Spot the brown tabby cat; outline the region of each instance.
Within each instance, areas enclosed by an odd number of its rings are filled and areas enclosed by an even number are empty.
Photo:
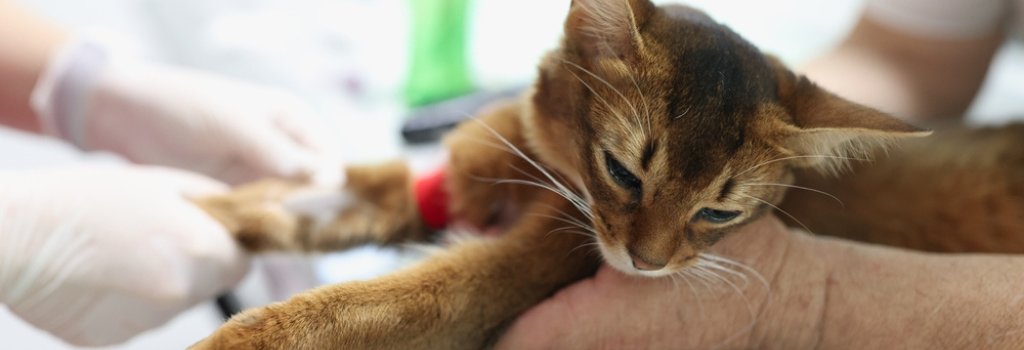
[[[649,276],[672,275],[707,258],[701,252],[738,228],[773,211],[800,167],[833,173],[851,160],[869,157],[876,147],[904,137],[928,134],[874,110],[841,99],[793,73],[699,11],[681,6],[656,7],[648,0],[574,0],[566,23],[563,43],[542,60],[536,85],[519,100],[495,106],[472,122],[464,123],[444,140],[452,155],[445,180],[451,214],[479,227],[500,224],[509,226],[504,236],[461,241],[410,268],[377,279],[324,286],[296,296],[288,301],[246,311],[235,317],[192,349],[477,349],[487,347],[514,317],[565,285],[593,274],[600,260],[580,247],[595,243],[604,261],[625,273]],[[403,164],[348,168],[348,181],[332,211],[323,216],[296,209],[289,203],[308,189],[300,185],[271,181],[251,185],[226,196],[206,199],[200,203],[251,250],[335,250],[371,242],[383,244],[426,239],[431,234],[417,212],[410,173]],[[983,203],[983,209],[1021,213],[1020,202]],[[792,206],[795,216],[815,218],[815,212]],[[915,155],[899,162],[928,163]],[[813,231],[828,224],[809,219]],[[1018,222],[1005,222],[1007,229],[1024,227]],[[565,231],[567,226],[582,229],[583,235]]]

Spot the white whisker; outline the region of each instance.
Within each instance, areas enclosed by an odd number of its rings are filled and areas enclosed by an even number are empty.
[[[474,179],[482,181],[492,181],[496,184],[520,184],[533,186],[548,190],[557,194],[568,200],[572,204],[588,218],[593,219],[593,218],[589,211],[589,206],[580,199],[574,197],[572,193],[567,190],[561,188],[557,188],[547,184],[535,182],[527,180],[517,179],[491,179],[479,177],[473,177]]]
[[[704,266],[715,268],[714,266],[723,267],[716,263],[725,263],[745,270],[756,276],[766,290],[766,301],[761,313],[756,312],[749,300],[739,287],[724,277],[719,276],[736,291],[744,299],[751,314],[751,323],[731,336],[726,339],[714,348],[721,346],[733,340],[740,335],[750,331],[760,320],[768,309],[772,302],[772,294],[770,285],[763,275],[748,266],[723,257],[704,253],[699,254],[700,262],[704,262]],[[730,269],[728,271],[737,272]]]
[[[643,126],[640,120],[639,114],[635,107],[631,102],[625,95],[606,80],[594,73],[575,63],[563,59],[562,61],[567,64],[571,65],[579,69],[593,77],[603,83],[611,89],[624,100],[624,101],[630,108],[633,112],[638,126],[643,127]]]
[[[748,195],[740,194],[741,196],[752,199],[756,200],[770,206],[795,221],[805,229],[809,234],[815,235],[810,229],[799,220],[789,213],[783,210],[777,206],[769,202],[757,197]]]
[[[677,276],[683,279],[684,283],[686,283],[697,298],[699,302],[701,301],[700,294],[689,280],[684,272],[680,272],[675,274],[672,276]]]
[[[681,278],[691,291],[696,298],[697,298],[700,316],[702,318],[706,317],[704,309],[703,301],[700,295],[694,286],[689,280],[685,274],[681,272],[669,275],[675,282],[676,277]]]
[[[479,119],[473,119],[489,131],[503,143],[514,151],[514,153],[526,161],[533,166],[544,175],[547,179],[553,183],[553,186],[539,183],[532,183],[528,181],[500,180],[501,181],[508,181],[512,183],[519,183],[536,185],[542,188],[548,189],[566,198],[582,213],[589,218],[593,219],[589,205],[567,187],[555,179],[550,172],[545,169],[515,146],[491,127]]]
[[[834,159],[849,160],[866,161],[870,161],[870,159],[857,158],[837,156],[823,155],[802,155],[798,156],[792,156],[784,157],[760,163],[749,168],[733,176],[739,176],[755,169],[762,166],[773,163],[792,159],[813,158],[823,158]]]
[[[674,278],[677,277],[673,274],[674,275],[668,275],[668,276],[671,280],[674,286],[673,292],[676,293],[680,292],[679,291],[679,286],[678,281]]]
[[[706,290],[710,292],[713,298],[717,301],[719,300],[718,295],[709,283],[710,281],[707,276],[703,274],[702,270],[691,268],[684,269],[683,272],[695,278],[699,282],[704,285]]]
[[[695,266],[691,266],[691,268],[697,271],[702,272],[700,273],[708,278],[709,282],[716,286],[720,286],[720,282],[723,278],[719,274],[709,269],[705,266],[698,264],[693,265]]]
[[[571,74],[585,86],[597,99],[603,103],[610,112],[620,119],[626,118],[614,108],[610,104],[607,100],[602,97],[598,92],[575,73],[567,68],[565,69]],[[636,135],[632,135],[634,143],[639,144],[641,140],[635,136]],[[637,120],[639,124],[639,119],[637,116]]]
[[[673,118],[673,120],[677,120],[685,116],[690,112],[690,108],[692,108],[693,107],[688,107],[686,111],[685,111],[681,114]]]
[[[758,313],[755,309],[749,298],[745,294],[737,285],[733,283],[727,278],[714,274],[716,276],[733,289],[744,301],[750,315],[751,321],[744,327],[734,333],[712,348],[710,349],[716,349],[730,342],[740,336],[752,330],[759,320],[762,313]]]
[[[711,262],[727,264],[742,269],[755,276],[770,293],[770,285],[765,277],[761,273],[756,270],[745,264],[740,263],[730,259],[715,255],[707,253],[700,253],[699,258],[707,260]]]
[[[718,264],[715,262],[707,260],[699,260],[697,265],[708,268],[710,272],[711,271],[721,271],[741,279],[744,284],[744,289],[749,285],[749,279],[746,275],[739,272]]]
[[[595,242],[588,242],[580,245],[576,247],[571,250],[566,254],[567,256],[571,254],[575,251],[581,248],[590,246],[591,247],[595,247],[599,245],[599,243]]]
[[[566,192],[564,195],[572,198],[571,200],[586,204],[588,210],[590,205],[585,202],[580,195],[573,191],[567,186],[562,186],[566,188]],[[510,165],[511,168],[524,175],[534,180],[539,183],[547,184],[543,180],[519,168],[514,165]],[[557,172],[553,173],[561,178],[561,175]],[[553,180],[553,182],[558,183],[558,181]],[[561,181],[565,181],[563,177]]]
[[[801,186],[781,184],[769,183],[745,183],[741,185],[748,186],[774,186],[791,188],[804,190],[813,192],[821,194],[829,197],[833,199],[839,203],[845,211],[845,204],[837,197],[828,193],[823,191]]]
[[[590,238],[596,238],[595,234],[588,232],[575,230],[578,228],[574,226],[567,226],[556,229],[553,229],[546,234],[549,235],[553,233],[560,232],[574,233],[586,236]]]
[[[629,77],[633,83],[636,90],[644,104],[644,113],[647,117],[648,127],[647,125],[648,130],[647,133],[649,137],[654,137],[651,128],[651,117],[650,108],[647,100],[635,77],[634,72],[630,69],[627,68],[627,72]],[[614,52],[615,50],[611,48],[607,41],[603,41],[601,42],[610,52]],[[642,124],[641,129],[642,131]]]
[[[496,143],[491,141],[480,138],[474,138],[476,137],[470,139],[473,141],[493,148],[498,149],[511,154],[516,155],[515,151],[514,151],[503,144]]]
[[[580,228],[586,231],[591,234],[591,236],[597,238],[592,234],[596,234],[597,232],[588,226],[582,225],[577,221],[569,220],[568,219],[550,215],[533,213],[530,213],[526,215],[533,216],[543,217],[558,221],[572,225],[572,226],[565,227],[553,230],[552,232],[563,230],[567,228]]]
[[[550,205],[541,203],[541,205],[546,207],[557,212],[565,217],[566,219],[571,220],[575,223],[582,226],[589,230],[594,230],[593,226],[587,224],[581,220],[575,218],[563,211]]]
[[[644,114],[646,115],[648,124],[647,126],[648,132],[647,130],[648,137],[653,137],[652,126],[652,117],[648,101],[645,96],[642,89],[640,88],[637,80],[636,80],[634,72],[631,70],[627,70],[630,78],[634,85],[634,86],[644,105]]]

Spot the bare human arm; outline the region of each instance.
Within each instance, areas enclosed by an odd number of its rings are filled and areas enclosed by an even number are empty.
[[[41,133],[41,126],[37,116],[32,110],[29,103],[31,93],[39,77],[46,67],[50,58],[68,37],[68,33],[59,27],[44,20],[11,0],[0,0],[0,77],[4,77],[0,85],[0,124],[30,132]]]
[[[985,77],[994,54],[1004,40],[1003,32],[999,31],[977,38],[950,38],[930,37],[899,31],[862,15],[854,30],[837,48],[806,65],[802,70],[813,80],[827,89],[854,101],[876,108],[912,122],[942,121],[961,118],[975,97]]]
[[[831,270],[827,292],[828,298],[822,323],[822,341],[818,346],[825,349],[858,348],[936,348],[964,349],[980,346],[992,349],[1013,349],[1024,343],[1024,276],[1020,272],[1024,267],[1024,257],[999,255],[953,255],[929,254],[856,244],[838,240],[821,240],[822,251],[834,255],[827,258]]]
[[[679,349],[736,348],[799,349],[968,348],[980,344],[993,349],[1012,349],[1024,343],[1024,276],[1024,257],[989,255],[945,255],[921,253],[817,237],[787,230],[776,218],[766,218],[724,240],[715,247],[715,254],[741,262],[760,272],[771,285],[771,299],[755,276],[742,268],[724,262],[718,264],[746,275],[749,282],[742,295],[720,278],[690,276],[685,279],[639,279],[625,276],[605,266],[594,278],[574,284],[520,317],[501,340],[497,349]],[[729,282],[741,288],[743,281],[733,276]],[[718,270],[718,276],[728,277],[731,273]]]

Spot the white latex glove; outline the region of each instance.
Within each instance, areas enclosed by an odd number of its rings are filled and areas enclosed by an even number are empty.
[[[71,142],[83,149],[109,151],[120,154],[135,162],[171,166],[200,172],[233,184],[239,184],[267,177],[280,177],[314,181],[323,186],[338,187],[344,180],[340,157],[329,141],[317,115],[307,104],[285,91],[236,81],[192,70],[127,59],[112,54],[110,50],[94,41],[79,40],[68,45],[52,60],[33,94],[33,105],[48,132]]]
[[[170,169],[114,166],[55,169],[20,173],[0,173],[0,301],[24,320],[74,345],[97,346],[120,343],[141,332],[161,325],[182,311],[211,298],[237,284],[248,269],[248,258],[220,224],[184,197],[224,190],[224,185],[204,177]]]

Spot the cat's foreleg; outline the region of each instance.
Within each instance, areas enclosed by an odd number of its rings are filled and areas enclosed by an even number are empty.
[[[517,315],[563,286],[592,274],[598,265],[597,255],[579,247],[588,243],[589,237],[561,230],[566,224],[555,218],[574,212],[570,204],[557,195],[546,193],[526,211],[537,215],[524,216],[506,235],[497,238],[475,239],[457,244],[412,267],[377,279],[326,286],[309,291],[284,302],[249,310],[234,317],[212,335],[194,346],[194,350],[231,349],[479,349],[486,346]]]

